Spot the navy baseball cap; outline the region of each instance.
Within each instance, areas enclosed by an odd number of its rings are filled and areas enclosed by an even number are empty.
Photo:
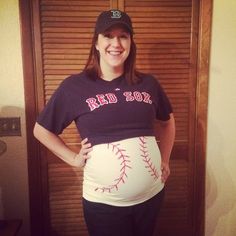
[[[124,12],[114,9],[116,10],[111,10],[102,12],[98,17],[96,23],[95,28],[95,32],[99,34],[99,33],[103,33],[107,30],[112,26],[118,24],[123,25],[128,29],[131,34],[133,34],[133,31],[132,22],[129,16]]]

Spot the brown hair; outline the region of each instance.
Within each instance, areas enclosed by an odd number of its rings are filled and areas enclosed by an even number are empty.
[[[130,33],[131,41],[131,46],[129,55],[124,64],[124,75],[126,79],[128,84],[135,84],[141,81],[141,73],[139,73],[136,69],[136,45],[133,39],[133,35],[131,34]],[[100,66],[100,57],[99,53],[96,48],[96,44],[98,39],[98,35],[95,31],[92,41],[92,43],[89,56],[86,64],[84,69],[89,77],[90,78],[96,80],[94,79],[100,78],[101,74],[102,74]]]

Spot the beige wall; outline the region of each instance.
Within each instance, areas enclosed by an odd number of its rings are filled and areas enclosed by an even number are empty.
[[[209,99],[207,161],[206,198],[206,236],[232,236],[236,235],[236,128],[236,62],[236,0],[230,0],[224,1],[218,0],[214,0],[214,7],[211,56],[210,78]],[[22,68],[20,37],[19,15],[18,10],[18,0],[2,0],[0,3],[0,43],[1,47],[0,60],[0,116],[20,116],[22,123],[22,137],[0,137],[0,140],[7,142],[8,151],[0,157],[0,217],[9,218],[19,218],[23,219],[23,226],[21,230],[20,236],[29,236],[29,217],[26,148],[25,125],[24,102],[24,94]]]
[[[9,219],[19,218],[23,220],[23,225],[21,229],[20,236],[25,236],[29,235],[29,209],[28,186],[26,142],[24,104],[24,90],[23,85],[22,62],[21,53],[20,30],[19,23],[18,0],[1,0],[0,3],[0,65],[0,117],[21,117],[22,132],[22,136],[16,137],[0,137],[0,140],[4,141],[7,145],[7,150],[0,158],[0,218]]]
[[[208,121],[208,133],[207,156],[206,201],[206,236],[236,236],[236,0],[230,0],[224,1],[220,0],[214,0],[211,57],[210,76]]]

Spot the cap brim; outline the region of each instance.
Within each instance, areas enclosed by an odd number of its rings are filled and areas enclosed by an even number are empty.
[[[97,29],[97,33],[103,33],[110,29],[112,27],[116,25],[120,25],[125,27],[132,35],[133,33],[133,29],[129,27],[131,26],[123,22],[110,22],[110,23],[106,25],[98,30]]]

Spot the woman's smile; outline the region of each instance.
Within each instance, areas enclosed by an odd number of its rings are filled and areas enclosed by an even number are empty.
[[[113,56],[116,56],[121,54],[123,52],[121,51],[108,51],[109,54]]]

